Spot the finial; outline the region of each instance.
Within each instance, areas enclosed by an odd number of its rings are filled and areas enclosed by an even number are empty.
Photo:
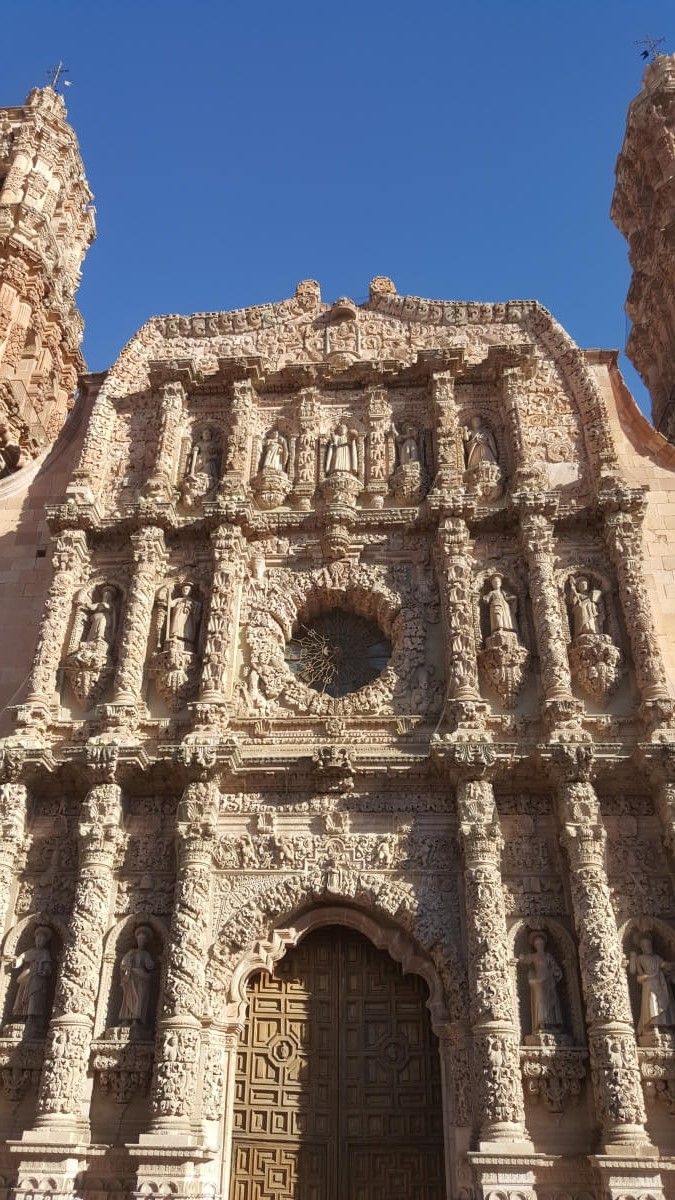
[[[635,40],[634,45],[643,47],[640,53],[640,57],[645,61],[653,62],[658,52],[658,47],[666,41],[665,36],[657,39],[648,36],[641,40]]]
[[[56,92],[62,76],[69,73],[69,69],[65,67],[61,59],[55,68],[50,68],[46,74],[49,81],[49,86]],[[63,79],[62,84],[63,87],[71,86],[71,81]]]

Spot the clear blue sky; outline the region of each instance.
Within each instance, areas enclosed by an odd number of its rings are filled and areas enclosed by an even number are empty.
[[[363,300],[371,276],[389,274],[400,292],[451,299],[535,298],[546,304],[582,346],[623,348],[627,331],[623,306],[629,278],[625,243],[608,219],[614,165],[622,140],[627,103],[639,89],[643,67],[634,39],[665,36],[667,52],[675,51],[673,0],[488,0],[482,3],[429,0],[342,0],[338,5],[297,0],[209,0],[0,0],[4,47],[0,104],[20,103],[52,63],[64,58],[74,84],[64,93],[80,142],[97,209],[98,239],[86,260],[79,302],[86,321],[85,354],[90,370],[105,369],[137,328],[152,314],[233,308],[285,298],[301,278],[318,278],[325,300],[344,294]],[[640,402],[645,398],[624,358],[621,363]]]

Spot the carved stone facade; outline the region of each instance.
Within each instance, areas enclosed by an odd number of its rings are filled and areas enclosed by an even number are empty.
[[[8,1189],[64,1195],[214,1197],[337,1195],[329,1154],[347,1154],[356,1194],[433,1195],[455,1200],[473,1197],[675,1197],[675,889],[675,664],[652,570],[658,530],[647,484],[674,492],[666,442],[653,442],[654,477],[645,476],[618,419],[629,412],[611,359],[581,352],[537,303],[463,304],[402,297],[380,276],[365,303],[324,303],[312,280],[276,306],[150,320],[97,385],[69,482],[46,506],[54,557],[24,691],[9,699],[15,725],[0,742],[0,913],[3,923],[0,993],[0,1169]],[[321,1127],[335,1117],[338,1144]]]

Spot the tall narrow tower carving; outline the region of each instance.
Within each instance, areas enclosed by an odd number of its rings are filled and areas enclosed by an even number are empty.
[[[49,87],[32,91],[22,107],[0,108],[0,476],[11,473],[38,455],[57,435],[72,404],[78,376],[85,365],[80,350],[84,322],[74,303],[83,258],[96,233],[91,197],[76,136],[69,124],[63,98]]]
[[[654,424],[666,436],[675,442],[675,56],[659,55],[645,70],[641,92],[629,106],[624,143],[616,165],[616,183],[611,211],[612,218],[629,243],[629,254],[633,275],[626,302],[626,310],[632,323],[626,351],[645,382],[652,399]]]

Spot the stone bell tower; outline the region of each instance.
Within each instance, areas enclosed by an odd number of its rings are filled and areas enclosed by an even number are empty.
[[[611,211],[612,218],[629,243],[629,254],[633,275],[626,302],[626,310],[633,324],[626,350],[648,388],[652,399],[654,425],[671,441],[675,440],[675,55],[659,55],[645,69],[641,92],[629,106],[624,143],[616,165],[616,183]]]
[[[84,365],[80,349],[84,322],[74,303],[82,260],[96,233],[91,198],[75,133],[68,123],[64,99],[51,87],[33,90],[22,107],[0,108],[0,477],[13,473],[39,454],[57,435],[72,404],[78,376]]]

